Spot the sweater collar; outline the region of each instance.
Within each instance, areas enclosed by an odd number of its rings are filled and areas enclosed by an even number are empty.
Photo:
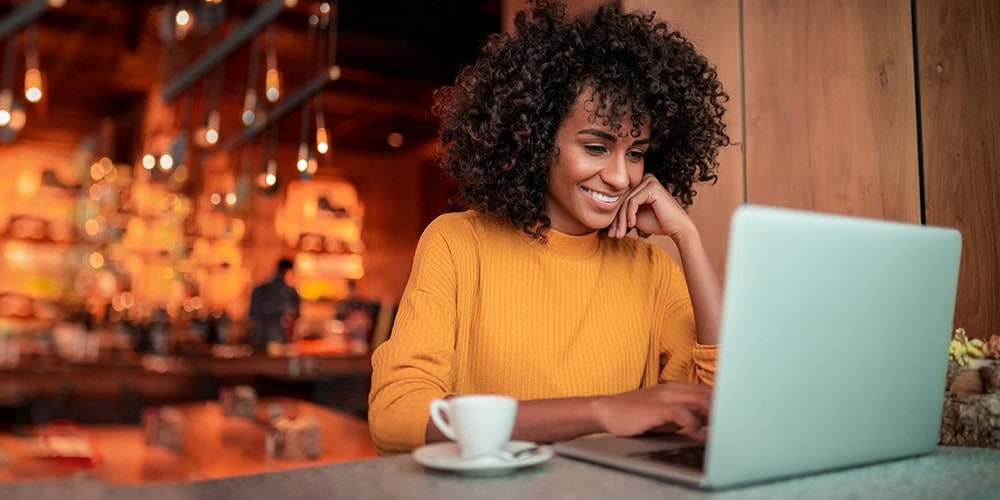
[[[547,253],[560,255],[564,257],[576,259],[586,259],[594,256],[600,247],[602,237],[599,235],[599,231],[595,231],[582,235],[571,235],[559,232],[550,228],[543,233],[548,241],[543,243],[528,236],[522,233],[522,235],[533,241],[539,250]]]

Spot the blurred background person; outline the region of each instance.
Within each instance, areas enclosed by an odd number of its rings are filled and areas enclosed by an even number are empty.
[[[283,258],[278,262],[275,274],[271,279],[255,287],[251,295],[249,308],[250,330],[250,342],[255,350],[264,350],[269,343],[284,344],[291,340],[291,334],[294,324],[300,313],[300,296],[294,287],[289,284],[290,276],[294,266],[291,260]]]

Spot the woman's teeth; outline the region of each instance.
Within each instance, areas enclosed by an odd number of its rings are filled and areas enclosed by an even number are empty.
[[[610,196],[594,191],[588,189],[584,189],[588,194],[599,201],[606,203],[612,203],[618,200],[621,196]]]

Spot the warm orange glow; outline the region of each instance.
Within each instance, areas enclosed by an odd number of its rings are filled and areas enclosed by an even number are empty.
[[[327,131],[325,127],[318,127],[316,131],[316,143],[317,151],[321,154],[326,154],[329,150],[328,136]]]
[[[18,131],[22,130],[26,123],[27,115],[24,109],[20,108],[17,108],[11,111],[9,125],[13,131]]]
[[[4,90],[0,90],[0,126],[7,126],[11,120],[11,109],[13,102],[13,98],[12,91],[7,88],[2,89]]]
[[[97,220],[93,219],[88,219],[84,225],[85,232],[90,236],[96,236],[99,232],[100,226]]]
[[[26,71],[24,80],[25,96],[28,101],[32,103],[37,103],[43,98],[42,79],[40,70],[36,68],[31,68]]]
[[[23,243],[15,241],[9,241],[4,244],[2,253],[5,257],[14,267],[21,268],[27,268],[27,265],[31,259],[29,250],[27,248]]]
[[[17,193],[23,197],[34,197],[38,192],[40,188],[40,179],[36,174],[34,170],[29,169],[22,171],[18,179],[16,187]]]
[[[94,269],[101,269],[104,265],[104,256],[98,252],[93,252],[89,254],[88,261],[89,265]]]
[[[207,145],[214,145],[219,141],[220,114],[218,110],[213,110],[208,114],[207,123],[204,133],[204,140]]]
[[[265,78],[266,90],[266,96],[269,102],[277,102],[280,97],[280,74],[276,68],[271,68],[267,70]]]
[[[243,110],[241,119],[244,125],[248,127],[254,124],[256,117],[256,113],[257,95],[255,89],[247,89],[244,100]]]
[[[182,164],[175,169],[172,177],[173,181],[179,184],[185,183],[189,177],[189,173],[187,167]]]
[[[298,158],[296,166],[299,172],[306,172],[308,168],[308,145],[304,142],[300,144],[298,151]]]

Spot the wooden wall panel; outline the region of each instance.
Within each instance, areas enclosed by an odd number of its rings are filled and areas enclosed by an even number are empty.
[[[518,11],[531,7],[528,2],[531,0],[501,0],[501,30],[508,33],[513,31],[514,27],[514,19]],[[566,7],[566,12],[572,15],[588,10],[592,10],[596,11],[599,6],[606,4],[618,4],[620,0],[569,0],[565,1]]]
[[[1000,118],[1000,96],[997,83],[1000,79],[1000,4],[993,0],[916,0],[916,5],[924,166],[926,220],[928,224],[956,227],[963,233],[963,248],[955,326],[964,326],[970,335],[982,337],[1000,333]]]
[[[627,9],[637,9],[655,12],[673,28],[681,32],[716,66],[719,77],[731,99],[726,106],[725,118],[732,143],[743,143],[743,119],[741,78],[740,0],[625,0],[622,5]],[[703,241],[717,271],[724,275],[730,216],[744,200],[743,150],[739,144],[720,150],[717,184],[699,186],[690,213],[701,233]],[[655,241],[676,256],[672,242],[667,237],[655,237]]]
[[[744,0],[743,5],[747,198],[748,202],[915,222],[920,220],[915,91],[909,0]]]

